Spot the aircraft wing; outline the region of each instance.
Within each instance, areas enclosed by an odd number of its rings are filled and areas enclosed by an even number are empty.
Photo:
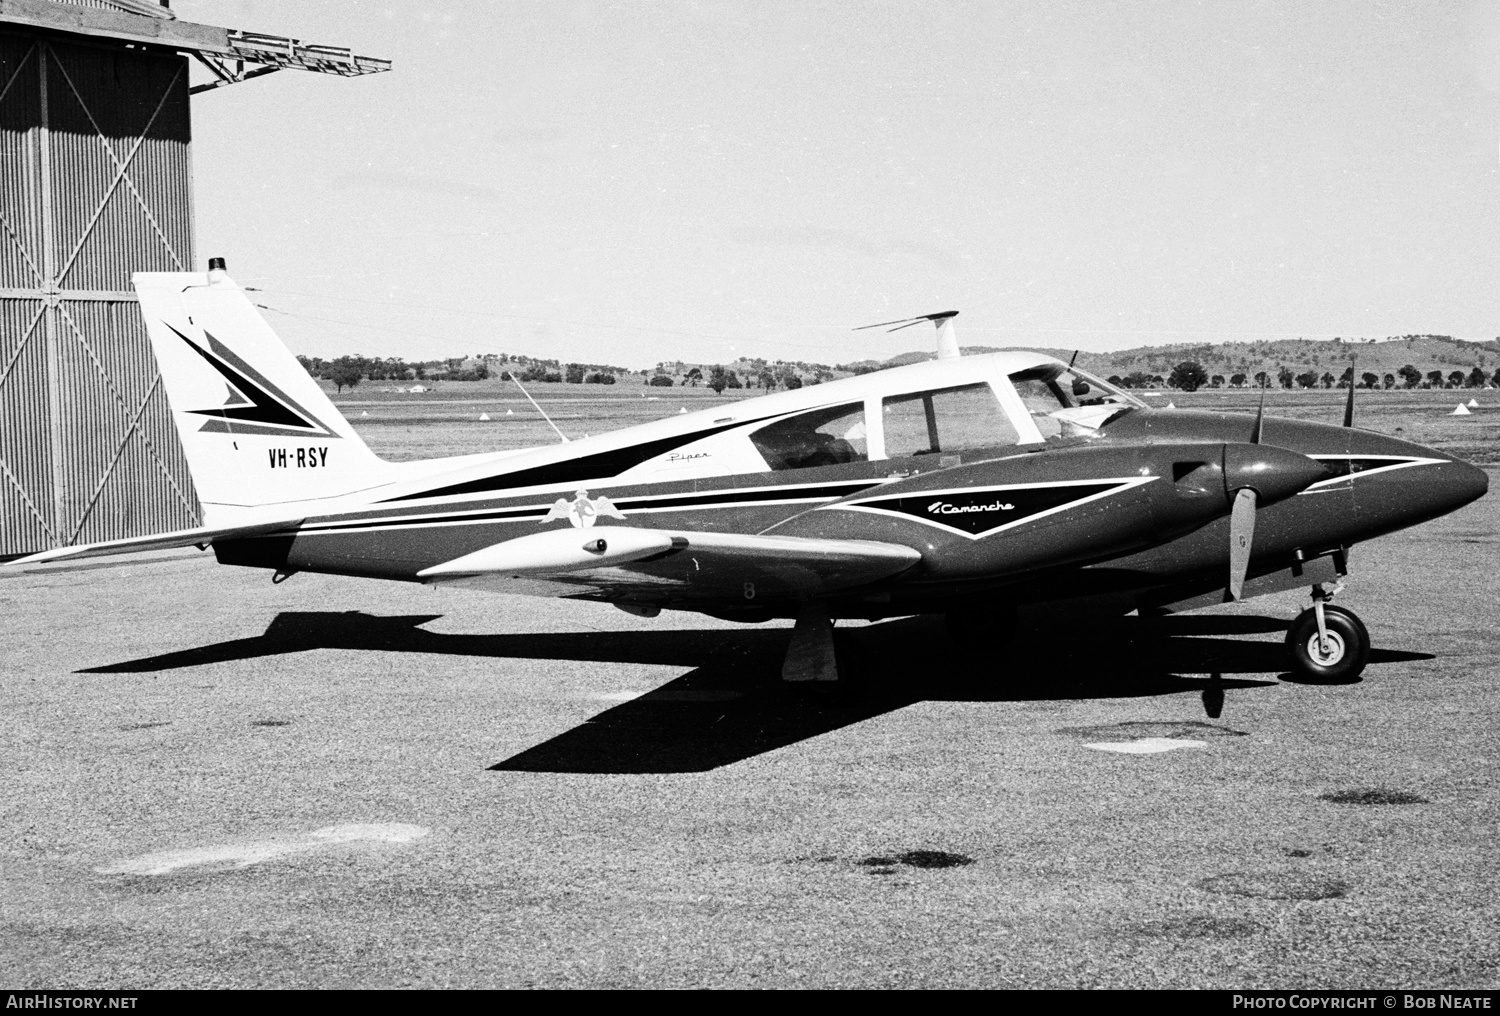
[[[907,546],[871,541],[649,529],[614,525],[548,531],[501,542],[417,573],[424,582],[476,586],[504,592],[571,597],[590,592],[653,600],[731,600],[748,604],[821,594],[860,585],[900,573],[920,560],[921,553]]]
[[[294,530],[304,520],[294,519],[265,523],[218,527],[204,527],[149,536],[57,548],[16,559],[10,565],[42,564],[136,552],[141,552],[210,545],[217,540],[267,535],[277,532]]]

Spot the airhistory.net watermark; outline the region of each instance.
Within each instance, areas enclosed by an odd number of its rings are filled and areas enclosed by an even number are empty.
[[[36,993],[7,994],[5,1009],[135,1009],[138,996],[106,995],[64,995]]]

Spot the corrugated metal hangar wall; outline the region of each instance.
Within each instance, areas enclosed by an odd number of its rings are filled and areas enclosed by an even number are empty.
[[[129,279],[132,271],[180,271],[194,268],[187,57],[72,39],[0,23],[0,382],[0,558],[65,545],[188,528],[198,524],[200,511]]]
[[[0,0],[0,560],[58,546],[159,533],[196,526],[202,517],[129,278],[133,272],[194,269],[189,96],[289,68],[347,77],[389,71],[390,61],[355,54],[345,48],[179,20],[163,0]],[[209,71],[209,81],[189,87],[189,56]]]

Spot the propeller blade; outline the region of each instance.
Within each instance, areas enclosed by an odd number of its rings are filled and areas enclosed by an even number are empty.
[[[1230,571],[1228,588],[1230,599],[1234,601],[1240,600],[1250,560],[1254,533],[1258,496],[1254,489],[1246,487],[1236,492],[1230,515]]]
[[[1260,444],[1262,440],[1264,411],[1266,391],[1268,384],[1263,384],[1261,388],[1261,397],[1249,443],[1254,444]]]
[[[1355,370],[1356,360],[1351,357],[1350,382],[1345,409],[1343,425],[1346,428],[1352,428],[1354,415],[1354,404],[1356,377]]]

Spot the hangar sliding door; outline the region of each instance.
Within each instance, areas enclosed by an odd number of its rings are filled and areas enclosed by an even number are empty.
[[[200,512],[130,280],[132,271],[190,271],[193,255],[187,60],[183,56],[0,27],[0,559],[58,546],[188,528],[197,524]]]

